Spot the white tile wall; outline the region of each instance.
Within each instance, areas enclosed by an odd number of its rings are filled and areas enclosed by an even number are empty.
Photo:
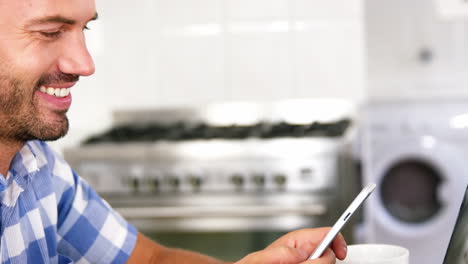
[[[155,105],[178,105],[215,100],[224,97],[224,42],[223,38],[218,35],[209,35],[204,37],[182,36],[167,36],[160,39],[157,47],[165,51],[158,53],[156,59],[157,69],[157,73],[160,77],[158,82],[154,85],[158,87],[159,93],[152,98]]]
[[[226,14],[229,20],[239,21],[248,20],[278,19],[283,19],[289,17],[290,8],[291,4],[290,5],[291,0],[225,0],[226,8]]]
[[[428,99],[444,97],[449,98],[468,97],[468,50],[467,46],[468,26],[467,20],[445,20],[439,17],[434,1],[420,0],[374,0],[366,2],[366,45],[368,52],[368,95],[372,98],[405,98]],[[425,49],[430,50],[432,54],[430,62],[424,62],[420,60],[420,52]]]
[[[362,30],[358,23],[354,22],[318,23],[313,20],[297,20],[298,30],[295,35],[295,39],[293,48],[295,68],[295,97],[305,97],[313,95],[333,96],[345,98],[358,99],[364,97],[364,59],[363,42],[361,38],[363,34]]]
[[[121,0],[98,0],[97,6],[100,17],[95,26],[88,34],[88,43],[95,59],[97,70],[95,76],[84,79],[78,87],[73,90],[74,102],[70,113],[71,125],[70,136],[54,144],[59,147],[75,144],[90,133],[103,130],[111,124],[110,115],[115,109],[165,106],[169,105],[202,104],[209,102],[237,100],[274,100],[295,97],[329,96],[361,100],[364,94],[363,0],[143,0],[136,2]]]
[[[154,12],[150,16],[154,25],[161,27],[169,25],[178,25],[201,24],[217,22],[222,20],[224,16],[224,2],[219,0],[146,0],[145,1],[154,2],[155,7],[152,11]],[[140,2],[137,4],[133,3],[133,5],[140,7]],[[112,2],[112,0],[108,0],[106,1]],[[128,3],[128,5],[132,5],[132,3]]]
[[[293,7],[295,17],[300,18],[306,18],[321,19],[327,21],[346,20],[351,21],[355,21],[363,15],[362,2],[354,0],[291,0],[291,4]]]
[[[228,39],[230,44],[230,51],[227,57],[229,67],[226,72],[229,82],[227,85],[231,91],[231,98],[234,100],[260,100],[279,99],[291,96],[290,88],[292,90],[292,71],[293,69],[291,61],[292,56],[289,44],[288,32],[239,32],[237,33],[232,33]]]

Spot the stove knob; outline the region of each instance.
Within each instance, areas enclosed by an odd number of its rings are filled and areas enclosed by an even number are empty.
[[[242,175],[240,174],[235,174],[231,176],[231,182],[238,188],[242,187],[244,184],[244,179]]]
[[[178,188],[180,184],[180,179],[175,176],[172,176],[168,177],[167,181],[170,186],[175,189],[177,189]]]
[[[284,174],[277,174],[273,177],[273,181],[278,185],[276,186],[283,187],[284,187],[286,183],[287,179],[286,175]]]
[[[139,190],[140,184],[140,182],[138,178],[131,178],[129,181],[129,186],[130,184],[131,191],[136,192],[140,191]]]
[[[254,174],[252,177],[253,181],[257,186],[262,187],[265,185],[265,175],[263,174]]]
[[[154,178],[150,180],[150,185],[153,191],[157,192],[159,190],[160,184],[160,180],[158,178]]]
[[[193,176],[189,176],[189,182],[192,186],[194,189],[198,191],[200,189],[203,182],[202,178],[198,176],[192,175]]]

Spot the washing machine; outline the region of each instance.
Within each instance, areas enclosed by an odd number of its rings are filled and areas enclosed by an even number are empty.
[[[410,249],[410,264],[439,264],[443,262],[444,257],[468,180],[468,101],[413,101],[373,102],[366,104],[362,110],[362,123],[360,136],[363,183],[375,182],[378,186],[364,206],[363,220],[361,238],[366,243],[386,243],[400,245]]]

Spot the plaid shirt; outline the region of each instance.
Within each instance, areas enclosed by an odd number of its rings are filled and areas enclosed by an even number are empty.
[[[52,151],[43,141],[29,141],[15,156],[12,162],[6,179],[0,174],[0,194],[1,204],[0,211],[1,217],[0,221],[1,227],[0,263],[32,263],[36,264],[47,263],[125,263],[134,248],[136,241],[136,230],[114,211],[70,168],[66,162]]]

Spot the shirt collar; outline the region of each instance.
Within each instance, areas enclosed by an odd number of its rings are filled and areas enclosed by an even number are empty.
[[[9,172],[9,176],[12,176],[22,178],[29,178],[33,176],[43,166],[47,163],[46,159],[38,146],[39,142],[35,141],[28,141],[20,150],[15,156],[12,161]]]
[[[11,163],[6,179],[2,177],[0,180],[0,198],[3,204],[11,207],[15,205],[19,195],[26,189],[31,179],[40,169],[43,165],[47,164],[47,162],[44,155],[40,149],[40,143],[37,141],[28,141],[15,155]]]

